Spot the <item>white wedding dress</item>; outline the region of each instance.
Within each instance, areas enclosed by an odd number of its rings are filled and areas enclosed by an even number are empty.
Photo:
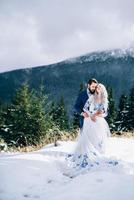
[[[116,166],[119,162],[115,159],[106,158],[105,155],[105,150],[107,141],[110,135],[110,132],[109,127],[106,121],[103,117],[97,117],[97,118],[96,122],[92,121],[90,117],[86,118],[84,118],[84,121],[83,128],[76,139],[76,145],[73,151],[74,152],[69,153],[65,158],[65,166],[66,166],[63,174],[68,176],[70,177],[74,177],[93,168],[100,167],[108,167],[112,165]]]

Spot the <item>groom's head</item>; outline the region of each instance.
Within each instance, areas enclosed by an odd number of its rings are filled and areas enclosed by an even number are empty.
[[[98,81],[96,79],[92,78],[93,79],[89,79],[88,84],[88,88],[91,94],[94,94],[95,92],[96,86],[98,85]]]

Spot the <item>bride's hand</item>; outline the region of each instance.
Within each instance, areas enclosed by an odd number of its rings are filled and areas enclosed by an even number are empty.
[[[98,114],[99,115],[104,113],[104,111],[102,110],[97,110],[96,114]]]
[[[95,116],[102,117],[103,117],[104,111],[102,110],[98,110],[95,114],[97,115]]]
[[[94,114],[91,116],[91,120],[95,122],[96,122],[97,118],[97,116],[98,115]]]

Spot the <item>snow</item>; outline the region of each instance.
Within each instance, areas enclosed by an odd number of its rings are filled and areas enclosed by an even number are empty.
[[[115,157],[121,160],[121,164],[117,167],[112,167],[108,169],[98,169],[92,170],[85,174],[82,174],[72,179],[68,177],[62,175],[61,168],[62,164],[64,161],[64,156],[74,148],[76,142],[70,141],[59,141],[59,146],[55,147],[51,144],[48,145],[41,149],[42,150],[26,153],[0,153],[0,200],[32,200],[36,199],[43,200],[67,200],[71,199],[84,200],[112,200],[121,199],[123,200],[134,199],[134,138],[123,138],[111,137],[107,144],[107,148],[106,155],[114,158]]]
[[[71,64],[79,63],[92,62],[90,61],[100,60],[104,61],[110,58],[125,58],[129,57],[129,56],[133,58],[134,56],[134,45],[130,45],[132,46],[128,46],[120,49],[111,49],[103,51],[99,51],[93,52],[88,53],[81,56],[76,57],[68,59],[62,62],[67,63],[73,63]]]

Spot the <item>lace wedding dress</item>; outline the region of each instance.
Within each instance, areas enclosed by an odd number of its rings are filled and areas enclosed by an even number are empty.
[[[112,165],[114,166],[118,164],[118,161],[116,160],[105,157],[105,151],[107,140],[110,135],[110,132],[109,127],[106,121],[103,117],[97,117],[97,118],[96,122],[92,121],[90,117],[84,119],[84,122],[82,131],[81,131],[76,139],[76,144],[75,148],[73,152],[68,154],[65,158],[65,166],[64,172],[63,174],[68,176],[70,177],[74,177],[89,170],[93,168],[100,167],[105,168],[103,167],[108,167]]]

